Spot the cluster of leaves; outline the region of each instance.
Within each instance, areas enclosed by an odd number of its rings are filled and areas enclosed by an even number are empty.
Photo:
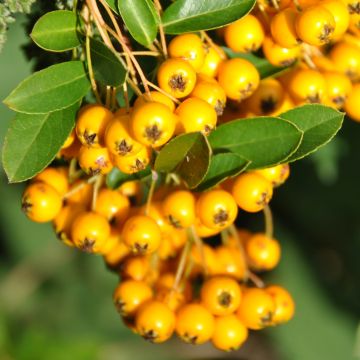
[[[119,54],[106,46],[96,35],[87,39],[79,14],[68,10],[58,10],[47,13],[36,22],[31,34],[33,41],[43,49],[57,54],[72,51],[81,57],[54,65],[35,73],[25,80],[5,99],[5,103],[17,113],[9,128],[4,144],[3,159],[4,167],[11,182],[24,181],[34,176],[51,162],[74,127],[77,110],[91,89],[85,47],[86,38],[95,79],[101,86],[112,86],[119,89],[126,80],[127,70]],[[306,105],[287,112],[279,117],[264,117],[233,121],[220,126],[207,138],[200,133],[192,133],[178,136],[161,149],[154,163],[154,169],[161,173],[177,173],[187,184],[189,188],[203,190],[213,186],[230,176],[235,175],[247,169],[254,169],[297,160],[313,152],[332,139],[340,128],[343,120],[343,114],[321,105]],[[223,26],[247,14],[255,4],[255,0],[210,0],[206,1],[178,0],[167,7],[160,18],[151,0],[107,0],[108,5],[124,22],[134,41],[147,48],[155,41],[160,23],[168,35],[212,29]],[[271,66],[261,55],[246,55],[236,54],[227,49],[228,57],[245,57],[255,65],[263,78],[276,75],[284,69]],[[117,169],[109,175],[108,186],[114,187],[129,179]],[[145,171],[135,176],[147,176],[150,171]]]

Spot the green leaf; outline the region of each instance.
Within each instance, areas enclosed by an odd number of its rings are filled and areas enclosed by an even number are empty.
[[[164,11],[162,18],[162,22],[165,32],[169,34],[179,34],[189,32],[218,28],[237,20],[249,13],[254,6],[256,2],[255,0],[198,0],[177,0]]]
[[[116,0],[105,0],[109,7],[117,14],[119,14],[119,11],[117,5],[118,1]]]
[[[2,157],[4,168],[10,182],[20,182],[31,178],[41,171],[53,160],[72,130],[75,124],[76,113],[79,107],[79,102],[70,107],[62,110],[46,114],[30,114],[18,113],[12,121],[5,138]]]
[[[125,80],[127,71],[120,60],[117,54],[116,54],[104,44],[104,43],[94,39],[90,39],[90,43],[92,66],[93,66],[95,79],[104,85],[115,86],[119,86],[123,84]]]
[[[81,61],[70,61],[54,65],[40,71],[36,72],[21,82],[10,94],[4,101],[7,106],[18,112],[33,114],[42,114],[59,110],[64,109],[74,104],[86,95],[90,88],[90,83],[88,79],[87,74]]]
[[[252,53],[237,53],[226,47],[222,47],[225,52],[229,58],[241,58],[247,60],[253,64],[257,69],[260,75],[261,79],[277,75],[286,70],[289,67],[278,67],[271,64],[265,57],[261,57]]]
[[[215,186],[225,180],[226,178],[234,176],[245,170],[249,166],[250,162],[242,157],[234,153],[219,153],[211,157],[210,166],[208,171],[205,177],[201,183],[197,188],[197,190],[202,191],[210,188]]]
[[[137,173],[133,174],[126,174],[120,171],[118,168],[114,167],[111,172],[107,175],[106,180],[107,187],[111,188],[112,189],[116,189],[124,183],[128,181],[139,180],[140,180],[150,175],[151,175],[151,168],[148,166],[147,168]]]
[[[67,10],[59,10],[57,11],[48,12],[44,15],[36,22],[30,35],[34,42],[40,47],[49,51],[59,52],[72,49],[80,45],[79,36],[77,32],[77,25],[78,21],[75,13]]]
[[[189,188],[194,188],[199,185],[205,176],[209,168],[211,152],[208,142],[205,136],[199,132],[180,135],[165,145],[158,155],[155,162],[155,170],[159,172],[171,173],[172,172],[177,173],[185,182]]]
[[[292,154],[288,161],[294,161],[302,158],[312,153],[330,141],[334,137],[341,127],[345,114],[329,107],[317,104],[308,104],[288,111],[280,115],[280,117],[289,121],[298,127],[304,134],[302,142],[300,146],[294,154]]]
[[[122,0],[118,2],[118,8],[127,28],[134,39],[141,44],[147,47],[152,44],[156,37],[159,19],[156,10],[152,1],[150,0]]]
[[[259,117],[257,118],[241,119],[230,122],[220,126],[210,134],[209,139],[210,144],[213,150],[218,151],[231,151],[252,162],[248,168],[252,169],[271,166],[275,165],[284,161],[297,150],[301,142],[303,134],[295,125],[286,120],[274,117]]]

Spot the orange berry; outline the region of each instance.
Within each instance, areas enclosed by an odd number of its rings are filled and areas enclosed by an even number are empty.
[[[60,195],[64,195],[68,192],[69,188],[68,173],[68,169],[64,167],[48,167],[40,173],[35,176],[34,181],[40,181],[45,183],[53,187]]]
[[[271,20],[271,34],[276,43],[282,47],[286,48],[290,48],[298,45],[299,42],[298,37],[296,32],[295,23],[297,12],[291,8],[287,8],[274,15],[274,16]]]
[[[272,183],[273,187],[277,187],[281,185],[286,181],[290,174],[290,168],[289,164],[281,164],[272,167],[256,170],[255,169],[254,173],[260,175]]]
[[[266,288],[265,291],[272,297],[275,304],[275,310],[272,319],[272,323],[275,325],[285,323],[292,319],[294,315],[295,311],[295,304],[293,298],[287,290],[280,286],[273,285]]]
[[[135,108],[148,102],[157,102],[167,106],[172,112],[175,110],[175,104],[169,97],[162,93],[158,91],[150,91],[150,96],[146,93],[145,93],[137,98],[134,104],[134,108]]]
[[[88,174],[92,175],[101,174],[105,174],[109,173],[112,169],[113,165],[110,159],[110,155],[106,147],[101,147],[93,148],[85,146],[82,146],[79,153],[79,164],[82,169]]]
[[[222,61],[226,59],[226,55],[222,48],[218,46],[214,46],[216,47],[209,47],[205,49],[206,54],[205,57],[203,66],[198,70],[198,75],[205,75],[210,77],[213,78],[217,76],[220,65]]]

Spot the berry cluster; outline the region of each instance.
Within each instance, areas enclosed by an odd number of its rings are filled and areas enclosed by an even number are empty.
[[[168,54],[157,69],[157,84],[154,91],[147,89],[134,100],[125,99],[126,106],[121,108],[92,104],[83,105],[78,114],[75,128],[57,155],[66,166],[49,167],[35,177],[23,194],[22,207],[28,217],[35,222],[52,221],[57,235],[66,245],[103,256],[108,267],[119,274],[121,280],[113,295],[115,305],[127,325],[141,336],[155,343],[166,341],[175,331],[186,343],[199,344],[211,340],[216,348],[227,351],[239,348],[248,336],[248,329],[256,330],[286,322],[294,315],[294,303],[289,293],[280,286],[266,286],[256,273],[272,270],[279,263],[281,250],[279,243],[273,236],[271,214],[268,206],[275,188],[283,184],[290,174],[288,164],[246,172],[224,181],[216,187],[204,192],[190,191],[175,173],[167,174],[163,182],[153,169],[150,189],[140,180],[126,181],[115,191],[104,186],[104,176],[115,168],[123,174],[134,174],[152,166],[158,150],[176,136],[183,133],[200,132],[207,136],[218,124],[236,119],[262,115],[276,115],[304,103],[322,103],[338,109],[344,108],[353,119],[360,121],[360,111],[357,103],[360,98],[360,44],[357,38],[359,31],[360,2],[347,0],[297,1],[275,1],[260,1],[252,13],[218,31],[217,35],[233,52],[244,53],[262,50],[267,60],[274,66],[294,66],[277,78],[260,79],[259,70],[248,60],[241,57],[228,59],[225,51],[204,32],[183,34],[173,37],[167,47]],[[253,213],[264,211],[267,228],[264,233],[252,233],[234,226],[239,210]]]

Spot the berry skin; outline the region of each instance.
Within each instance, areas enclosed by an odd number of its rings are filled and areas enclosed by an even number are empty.
[[[186,61],[181,59],[166,59],[160,66],[158,70],[157,77],[158,83],[161,89],[165,91],[176,98],[181,98],[185,97],[189,95],[193,89],[196,83],[196,73],[192,66]]]
[[[246,106],[248,110],[256,115],[262,116],[265,115],[271,115],[277,111],[280,108],[284,101],[285,96],[285,92],[281,84],[278,80],[272,78],[268,78],[261,81],[259,86],[256,90],[246,101]]]
[[[350,14],[360,14],[360,1],[358,0],[341,0],[347,7]]]
[[[130,209],[130,202],[128,198],[117,191],[111,190],[107,188],[102,188],[97,197],[95,208],[95,212],[103,216],[110,221],[116,217],[116,221],[120,222],[126,219]]]
[[[70,186],[69,193],[76,189],[73,193],[68,196],[66,196],[66,202],[69,204],[80,204],[84,206],[88,206],[91,202],[92,201],[93,189],[92,185],[86,182],[84,182],[80,180],[76,181]]]
[[[272,297],[275,304],[275,310],[272,319],[272,323],[275,325],[282,324],[287,322],[293,318],[295,311],[295,304],[293,298],[287,290],[280,286],[273,285],[266,288],[265,291]]]
[[[209,104],[205,101],[199,98],[194,97],[190,97],[181,103],[176,110],[176,114],[178,115],[179,119],[179,126],[187,133],[200,131],[206,135],[210,133],[215,127],[217,122],[217,115],[215,109]]]
[[[277,266],[280,260],[281,250],[279,242],[277,240],[267,237],[265,234],[259,233],[253,235],[247,240],[245,248],[250,267],[258,271],[272,270]]]
[[[71,227],[74,220],[79,214],[86,211],[86,207],[82,204],[69,204],[62,207],[62,208],[53,221],[53,226],[56,234],[59,239],[67,245],[72,247],[74,245],[71,238]]]
[[[360,77],[360,49],[355,45],[344,42],[338,42],[331,50],[329,54],[330,59],[334,64],[336,70],[343,73],[349,77],[351,81],[357,81]]]
[[[90,104],[92,105],[87,105],[81,108],[78,114],[76,125],[76,133],[78,138],[82,144],[91,147],[98,147],[103,145],[103,139],[106,128],[108,124],[111,120],[113,116],[110,110],[100,105]]]
[[[216,46],[214,47],[208,47],[205,51],[207,52],[206,53],[203,66],[199,69],[198,74],[204,75],[208,76],[212,78],[216,77],[218,73],[219,67],[222,62],[222,61],[226,59],[226,54],[220,47]]]
[[[347,30],[349,26],[350,20],[350,15],[346,6],[341,1],[337,0],[324,0],[319,4],[331,13],[334,19],[335,23],[335,28],[333,34],[333,39],[339,39],[343,35],[344,35]]]
[[[106,174],[110,172],[113,167],[107,147],[101,147],[93,148],[85,146],[81,146],[79,154],[79,165],[87,174],[91,175],[102,174]]]
[[[348,116],[352,119],[358,122],[360,122],[360,109],[359,105],[360,97],[360,84],[355,84],[345,103],[345,104],[344,108]]]
[[[112,160],[115,166],[119,168],[123,173],[128,174],[133,174],[138,172],[144,170],[150,161],[151,156],[151,152],[148,147],[143,146],[139,153],[129,156],[112,156]]]
[[[145,93],[137,98],[134,104],[134,108],[148,102],[157,102],[167,106],[172,112],[175,110],[175,104],[169,97],[162,93],[158,91],[150,91],[151,96]]]
[[[126,259],[122,265],[121,274],[122,278],[127,279],[131,279],[139,281],[144,281],[148,280],[147,276],[148,276],[150,269],[150,262],[148,256],[131,256]],[[127,250],[129,248],[126,246]]]
[[[62,199],[59,193],[51,186],[43,182],[35,182],[26,187],[22,197],[22,209],[28,218],[33,221],[41,223],[50,221],[54,219],[59,213],[61,209],[62,205]]]
[[[326,82],[327,95],[330,101],[331,105],[338,109],[342,108],[347,98],[352,90],[352,84],[350,80],[346,75],[336,72],[326,72],[323,74]]]
[[[64,195],[68,192],[69,188],[67,169],[64,167],[48,167],[39,174],[35,176],[34,181],[40,181],[45,183],[53,187],[60,195]]]
[[[275,42],[282,47],[286,48],[290,48],[299,45],[299,40],[296,31],[295,24],[295,20],[297,15],[296,11],[290,8],[288,8],[279,12],[272,18],[271,23],[271,34]]]
[[[191,274],[195,276],[204,271],[204,264],[206,268],[206,271],[210,274],[214,274],[217,269],[217,265],[218,260],[216,258],[215,252],[213,248],[205,244],[202,248],[202,254],[198,247],[194,245],[191,250],[191,259],[195,265]]]
[[[146,146],[157,147],[161,146],[170,140],[174,133],[177,120],[176,116],[171,111],[166,105],[156,102],[150,102],[137,106],[134,110],[131,116],[130,124],[132,133],[137,141]]]
[[[260,175],[266,179],[271,182],[273,187],[277,187],[283,184],[288,178],[290,174],[290,168],[289,164],[281,164],[275,166],[263,169],[253,171],[255,172],[253,173]]]
[[[218,116],[222,115],[226,102],[226,95],[222,87],[216,82],[202,81],[198,81],[194,89],[191,94],[192,97],[195,97],[203,100],[210,104],[215,110]]]
[[[295,72],[291,77],[287,87],[291,95],[295,101],[300,103],[305,101],[311,103],[321,103],[324,99],[326,95],[326,82],[324,76],[316,70],[306,69],[302,69]]]
[[[216,273],[217,275],[230,276],[238,280],[243,280],[246,275],[246,269],[247,265],[244,260],[244,258],[241,253],[238,247],[231,247],[223,245],[216,248],[215,253],[215,258],[217,262],[217,266]]]
[[[120,156],[128,156],[135,155],[140,152],[143,147],[143,145],[136,141],[131,135],[129,131],[129,125],[130,119],[129,115],[116,115],[113,119],[108,125],[105,134],[105,143],[108,149],[112,154]]]
[[[171,58],[178,58],[187,61],[196,71],[200,69],[204,63],[205,57],[205,51],[200,37],[195,34],[188,33],[186,34],[178,35],[171,40],[168,47],[169,54]]]
[[[264,31],[260,22],[254,15],[249,14],[234,22],[226,27],[224,33],[224,39],[227,46],[232,50],[236,52],[241,52],[245,53],[254,51],[258,50],[261,46],[264,39]]]
[[[223,190],[212,190],[202,193],[197,201],[196,206],[196,211],[197,215],[201,222],[207,227],[217,229],[221,229],[225,228],[230,225],[235,221],[238,211],[238,209],[235,201],[231,194]]]
[[[111,227],[111,231],[109,236],[106,242],[100,251],[101,255],[105,256],[118,249],[119,245],[122,241],[121,237],[121,233],[119,229],[114,227]]]
[[[71,237],[76,247],[85,252],[92,253],[100,253],[110,235],[110,226],[107,220],[102,216],[93,212],[83,212],[76,217],[71,227]]]
[[[155,221],[159,227],[163,235],[173,230],[173,228],[169,223],[167,220],[163,211],[163,203],[159,201],[153,201],[148,208],[148,212],[147,215]],[[144,205],[143,209],[143,213],[145,213],[147,205]]]
[[[179,190],[173,192],[166,197],[163,203],[162,209],[165,217],[170,224],[176,228],[186,228],[194,224],[195,220],[195,198],[193,194],[189,191],[183,190]]]
[[[241,300],[241,289],[239,284],[235,280],[230,277],[224,276],[215,276],[205,281],[201,289],[201,295],[200,295],[202,304],[214,315],[220,316],[229,315],[236,311],[240,304]]]
[[[130,248],[133,253],[141,254],[142,255],[151,253],[157,250],[160,245],[161,239],[161,232],[159,227],[155,221],[151,218],[147,216],[140,215],[136,215],[129,218],[125,223],[122,232],[123,240],[126,245]]]
[[[75,130],[73,129],[70,134],[65,141],[61,148],[61,150],[68,148],[74,143],[76,136]]]
[[[248,328],[254,330],[258,330],[270,325],[271,325],[273,316],[275,311],[275,304],[273,299],[265,290],[256,288],[252,288],[244,290],[242,300],[239,307],[237,311],[237,315],[240,320]]]
[[[335,20],[331,12],[324,7],[320,5],[315,5],[317,6],[310,7],[306,9],[302,12],[298,14],[295,24],[296,28],[296,32],[299,38],[306,43],[312,45],[316,46],[320,46],[326,44],[333,38],[335,30],[336,24]]]
[[[125,280],[120,283],[115,290],[113,296],[113,301],[119,313],[123,316],[129,317],[134,316],[141,305],[153,297],[153,293],[151,287],[144,282],[140,281],[130,280]]]
[[[127,181],[122,184],[118,189],[119,192],[125,196],[130,197],[128,198],[134,197],[140,194],[141,192],[141,185],[140,181],[134,180],[130,180],[132,181]]]
[[[196,233],[200,238],[204,238],[213,236],[217,234],[222,230],[220,229],[218,229],[210,228],[201,223],[200,219],[196,217],[194,227]]]
[[[176,321],[174,313],[164,304],[161,302],[152,300],[143,304],[139,309],[136,315],[135,319],[136,329],[139,334],[147,340],[154,343],[160,343],[165,341],[171,337],[174,331]]]
[[[214,346],[218,349],[224,351],[233,351],[239,349],[246,340],[248,336],[248,330],[240,320],[234,315],[228,315],[215,318],[215,330],[211,339]]]
[[[176,325],[176,332],[179,337],[184,341],[188,343],[195,344],[202,344],[210,340],[214,332],[215,323],[213,315],[203,306],[199,304],[191,303],[184,306],[179,310],[177,314]]]
[[[272,197],[273,189],[271,183],[260,175],[253,173],[246,173],[239,176],[235,181],[233,186],[232,193],[236,202],[239,207],[248,212],[257,212],[261,210],[268,204]]]
[[[248,97],[256,90],[258,86],[260,81],[260,77],[258,72],[254,65],[248,61],[240,58],[234,58],[236,59],[225,60],[221,65],[219,70],[218,79],[220,85],[224,90],[228,98],[235,100],[241,101]]]
[[[104,258],[105,261],[108,267],[112,269],[116,269],[129,253],[129,250],[127,246],[121,241],[119,242],[118,242],[116,246],[106,253],[103,253],[106,251],[102,251]],[[105,245],[104,249],[106,250],[107,246],[108,245]]]

